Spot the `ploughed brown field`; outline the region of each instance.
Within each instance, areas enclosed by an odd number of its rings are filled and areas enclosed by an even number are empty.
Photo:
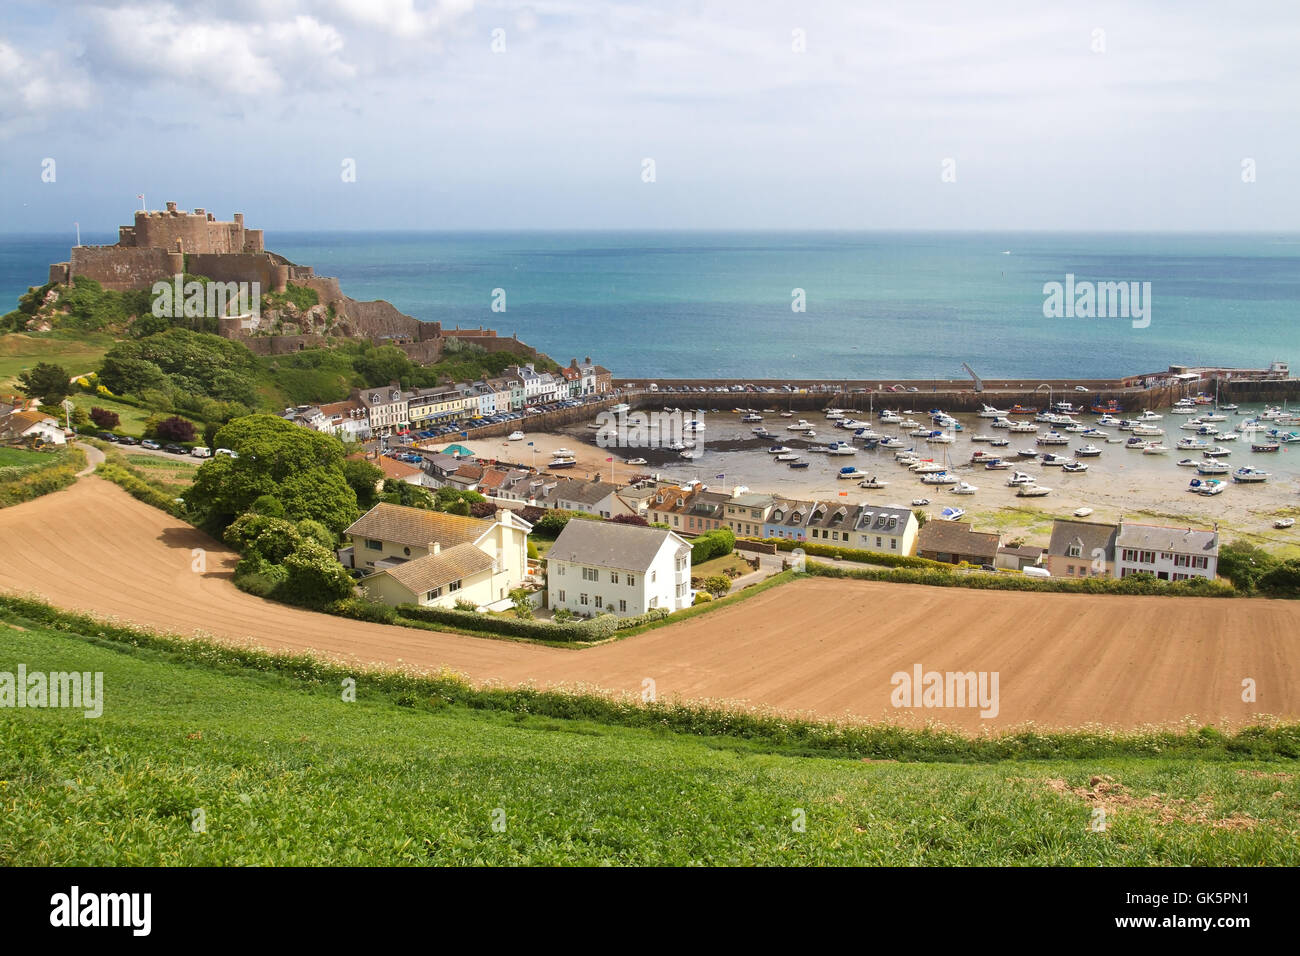
[[[186,635],[197,634],[274,649],[308,650],[346,661],[451,669],[479,683],[579,686],[640,695],[644,678],[654,679],[660,698],[713,699],[835,718],[847,716],[910,722],[933,720],[975,731],[1025,724],[1059,728],[1094,723],[1120,728],[1193,720],[1239,724],[1259,714],[1300,718],[1300,602],[1032,594],[811,579],[771,589],[740,604],[605,646],[576,651],[357,622],[282,606],[239,592],[230,581],[236,558],[226,547],[100,479],[87,477],[66,490],[0,512],[0,589],[38,596],[58,606]],[[996,719],[981,719],[974,709],[899,710],[890,706],[891,675],[918,665],[929,671],[998,671],[1000,706]],[[1242,680],[1255,680],[1257,703],[1242,702]],[[206,549],[206,571],[192,571],[194,548]]]

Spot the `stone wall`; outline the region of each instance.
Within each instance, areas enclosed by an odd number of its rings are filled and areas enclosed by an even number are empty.
[[[208,277],[221,282],[258,282],[263,293],[273,290],[272,263],[266,255],[261,253],[219,254],[191,254],[186,255],[186,268],[189,273]]]
[[[178,240],[182,242],[185,253],[220,254],[257,253],[263,251],[261,230],[244,230],[242,214],[236,214],[235,221],[218,221],[205,210],[197,209],[192,213],[178,210],[175,203],[168,203],[168,210],[160,212],[136,211],[133,227],[120,229],[119,242],[126,246],[174,249]]]
[[[68,279],[82,276],[95,280],[109,290],[122,291],[151,287],[154,282],[170,280],[171,274],[167,250],[160,248],[125,248],[114,246],[80,246],[72,248]]]

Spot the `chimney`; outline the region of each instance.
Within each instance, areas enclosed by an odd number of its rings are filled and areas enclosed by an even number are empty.
[[[431,542],[429,550],[431,555],[436,556],[440,554],[441,546],[439,542],[435,541]]]
[[[244,214],[236,212],[233,217],[235,224],[243,228],[244,222]]]
[[[175,213],[177,210],[177,203],[174,201],[167,201],[166,204],[166,210],[171,213]]]

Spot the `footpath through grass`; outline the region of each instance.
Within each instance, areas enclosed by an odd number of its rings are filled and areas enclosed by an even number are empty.
[[[195,648],[188,654],[145,639],[133,646],[111,627],[64,631],[17,614],[10,603],[0,623],[0,671],[102,671],[103,716],[91,720],[72,710],[0,708],[0,865],[373,864],[843,864],[1300,865],[1300,789],[1295,758],[1241,759],[1212,746],[1204,759],[1164,755],[958,763],[902,763],[791,755],[796,747],[728,735],[693,736],[660,729],[539,715],[527,706],[491,710],[490,699],[358,674],[355,703],[343,701],[336,671]],[[1106,829],[1093,831],[1096,808],[1105,809]]]

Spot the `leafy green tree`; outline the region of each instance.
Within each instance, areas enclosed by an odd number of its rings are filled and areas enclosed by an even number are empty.
[[[364,512],[370,510],[379,499],[377,488],[384,476],[382,470],[371,462],[363,459],[345,459],[342,468],[344,479],[356,496],[359,509]]]
[[[1292,559],[1277,564],[1259,577],[1257,586],[1260,591],[1271,596],[1290,598],[1300,597],[1300,559]]]
[[[383,500],[390,503],[411,507],[421,508],[429,510],[436,510],[434,498],[427,489],[420,486],[414,485],[400,479],[385,479],[383,486]]]
[[[272,415],[253,415],[236,419],[221,428],[214,436],[218,446],[233,449],[239,457],[217,456],[199,468],[194,485],[183,494],[191,513],[197,515],[204,528],[219,531],[251,507],[261,495],[272,494],[284,505],[286,517],[294,522],[309,518],[320,522],[336,536],[358,517],[357,496],[344,477],[343,446],[335,437],[305,429]]]
[[[258,497],[252,504],[249,512],[259,515],[275,518],[285,518],[285,509],[279,499],[272,495],[266,494]]]
[[[366,387],[375,387],[395,382],[409,382],[414,368],[413,364],[405,352],[395,346],[386,345],[370,348],[359,354],[353,361],[354,368],[362,377]]]
[[[54,405],[63,401],[72,390],[70,372],[56,364],[41,362],[34,367],[21,373],[18,377],[20,389],[28,396],[38,398],[45,404]]]
[[[332,552],[313,539],[305,539],[284,560],[283,565],[289,573],[278,598],[309,606],[321,606],[343,599],[356,596],[356,588],[351,578]]]
[[[149,390],[169,391],[171,382],[160,367],[153,362],[124,355],[116,355],[111,351],[105,356],[98,373],[98,381],[115,394],[124,395],[128,394],[139,395]]]
[[[1246,593],[1256,590],[1261,577],[1278,565],[1278,559],[1263,549],[1246,541],[1234,541],[1221,547],[1218,562],[1218,574],[1232,582],[1235,588]]]
[[[726,595],[731,590],[731,580],[724,575],[712,575],[705,578],[702,583],[703,589],[715,597],[719,598]]]
[[[333,551],[337,543],[335,536],[321,523],[312,519],[303,519],[297,523],[297,528],[301,536],[305,539],[314,540],[328,550]]]

